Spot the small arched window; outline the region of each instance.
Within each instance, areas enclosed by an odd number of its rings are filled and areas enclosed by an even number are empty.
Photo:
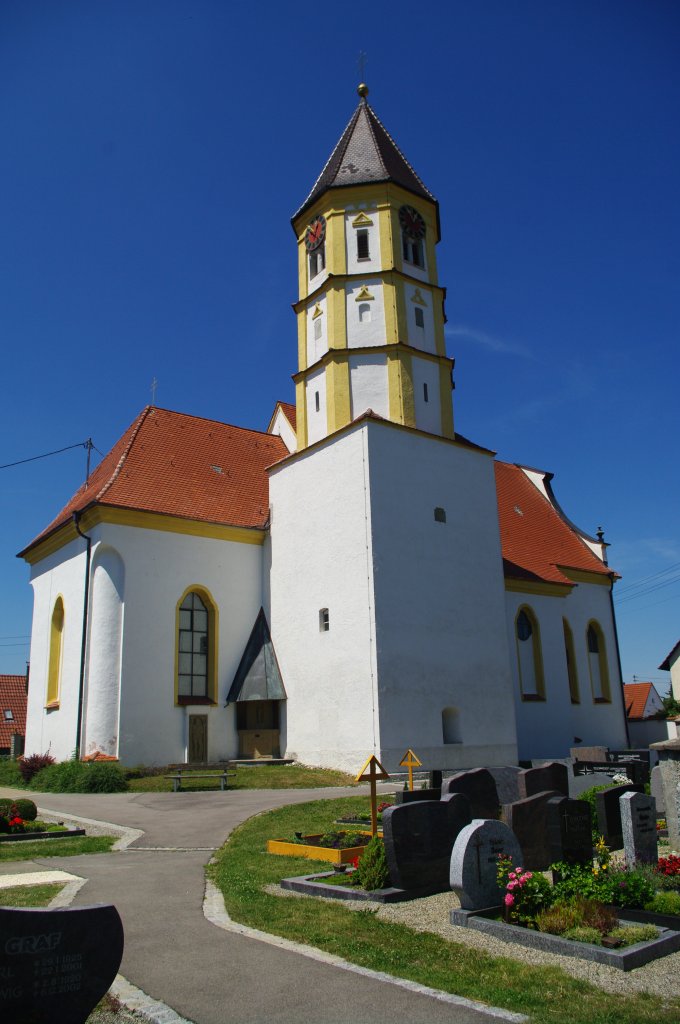
[[[537,619],[531,609],[524,606],[518,613],[515,624],[517,655],[521,694],[523,700],[532,701],[545,700],[545,690],[539,627]]]
[[[461,743],[462,737],[460,723],[460,714],[458,708],[451,706],[443,709],[442,714],[442,722],[443,740],[444,744]]]
[[[325,243],[321,243],[314,251],[309,254],[309,274],[310,280],[316,277],[325,267]]]
[[[50,625],[50,642],[46,702],[46,708],[59,708],[63,650],[64,612],[63,598],[59,595],[55,602]]]
[[[314,321],[314,340],[320,340],[322,336],[322,322],[320,317]]]
[[[605,641],[601,628],[597,622],[593,621],[588,625],[586,634],[591,685],[594,703],[607,703],[611,701],[609,677]]]
[[[184,594],[177,607],[177,702],[182,704],[214,702],[216,690],[215,682],[216,678],[217,616],[216,608],[209,593],[203,588],[191,589]]]
[[[577,670],[572,630],[566,618],[563,618],[563,627],[565,647],[565,655],[567,667],[571,703],[576,704],[580,703],[580,699]]]
[[[369,303],[361,303],[358,308],[359,320],[362,323],[371,322],[371,308]]]

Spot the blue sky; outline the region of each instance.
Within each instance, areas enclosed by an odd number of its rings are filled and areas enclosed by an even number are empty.
[[[213,0],[4,0],[0,12],[0,332],[3,358],[0,465],[92,438],[105,453],[149,399],[151,379],[158,378],[158,405],[265,430],[275,400],[294,397],[290,376],[296,369],[296,252],[289,218],[304,198],[356,106],[357,56],[366,50],[370,103],[441,205],[440,281],[447,287],[448,347],[456,361],[456,428],[504,458],[553,471],[555,493],[568,515],[587,531],[605,528],[612,566],[622,573],[619,622],[624,678],[667,679],[656,667],[680,637],[680,475],[678,465],[680,162],[680,7],[672,0],[514,0],[367,3],[358,8],[292,2],[235,4]],[[33,604],[26,565],[15,558],[84,480],[85,451],[79,449],[0,472],[0,672],[23,672]]]

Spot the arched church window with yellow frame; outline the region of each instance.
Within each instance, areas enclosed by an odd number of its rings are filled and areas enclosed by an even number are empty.
[[[577,667],[574,646],[573,633],[567,619],[563,617],[563,628],[565,647],[565,652],[571,703],[576,704],[580,703],[580,698]]]
[[[217,606],[207,589],[199,586],[193,586],[185,591],[176,607],[176,651],[175,696],[177,704],[216,703],[217,654],[217,627],[218,619]]]
[[[611,696],[605,639],[600,624],[593,620],[588,624],[586,636],[588,655],[588,659],[593,699],[594,703],[607,703],[611,702]]]
[[[46,708],[59,708],[63,655],[64,611],[63,599],[60,594],[55,601],[51,619],[46,701]]]
[[[531,608],[524,606],[518,612],[515,622],[515,632],[517,656],[521,696],[524,701],[540,701],[545,700],[545,688],[539,624]]]

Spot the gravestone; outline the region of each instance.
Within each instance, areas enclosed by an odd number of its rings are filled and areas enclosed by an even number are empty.
[[[569,796],[569,774],[565,764],[558,762],[552,762],[541,766],[521,771],[518,777],[519,800],[522,800],[542,792],[550,790],[561,793],[565,796]]]
[[[620,810],[622,826],[624,854],[627,866],[631,868],[637,863],[658,864],[658,850],[656,826],[656,806],[654,798],[643,793],[625,793],[620,798]]]
[[[442,793],[440,789],[425,788],[412,790],[405,789],[396,791],[393,796],[393,802],[396,806],[410,803],[428,801],[438,801]]]
[[[663,795],[663,787],[659,765],[656,765],[651,771],[650,785],[651,793],[656,802],[657,814],[661,816],[665,815],[665,807]]]
[[[522,852],[522,865],[525,869],[536,870],[546,870],[553,860],[548,821],[548,804],[551,799],[563,795],[554,791],[546,791],[502,807],[504,820],[516,837]]]
[[[671,849],[680,850],[680,738],[650,744],[650,749],[658,754],[660,774],[663,789],[664,803],[664,811],[668,829],[668,841]]]
[[[511,830],[501,821],[476,819],[462,829],[455,842],[451,856],[450,877],[450,886],[458,895],[462,910],[478,910],[500,904],[503,893],[497,882],[498,857],[504,854],[511,858],[515,866],[521,865],[522,854],[518,841]]]
[[[108,990],[118,971],[123,955],[123,927],[116,907],[103,905],[59,910],[0,909],[0,1019],[8,1022],[38,1024],[84,1024],[92,1010]]]
[[[464,796],[455,793],[450,799],[407,803],[394,806],[385,810],[382,817],[384,842],[391,883],[395,887],[408,890],[423,889],[434,891],[445,891],[448,887],[451,854],[455,840],[461,830],[471,819],[469,804]]]
[[[518,779],[523,770],[516,766],[496,766],[488,769],[494,780],[500,805],[508,804],[520,799]]]
[[[599,832],[604,836],[605,843],[610,849],[617,850],[622,848],[623,840],[619,799],[625,792],[643,792],[643,786],[630,784],[611,787],[601,792],[596,793],[596,804],[598,827]]]
[[[585,864],[592,863],[593,854],[591,813],[590,806],[586,801],[560,796],[553,796],[547,803],[547,816],[548,838],[551,862],[562,861],[572,864]]]
[[[570,756],[577,761],[583,761],[606,762],[609,748],[604,746],[582,746],[570,748]]]
[[[470,802],[470,807],[473,818],[489,819],[498,819],[500,804],[494,778],[485,767],[457,773],[443,782],[442,789],[442,798],[453,793],[461,793],[467,797]]]

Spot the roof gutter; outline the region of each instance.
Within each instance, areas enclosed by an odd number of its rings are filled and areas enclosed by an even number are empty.
[[[91,550],[92,538],[84,534],[80,529],[79,522],[82,512],[74,511],[72,518],[73,524],[79,536],[86,541],[86,561],[84,585],[84,591],[80,662],[78,703],[75,750],[78,760],[81,755],[83,705],[84,699],[85,662],[86,656],[88,618],[89,605]]]

